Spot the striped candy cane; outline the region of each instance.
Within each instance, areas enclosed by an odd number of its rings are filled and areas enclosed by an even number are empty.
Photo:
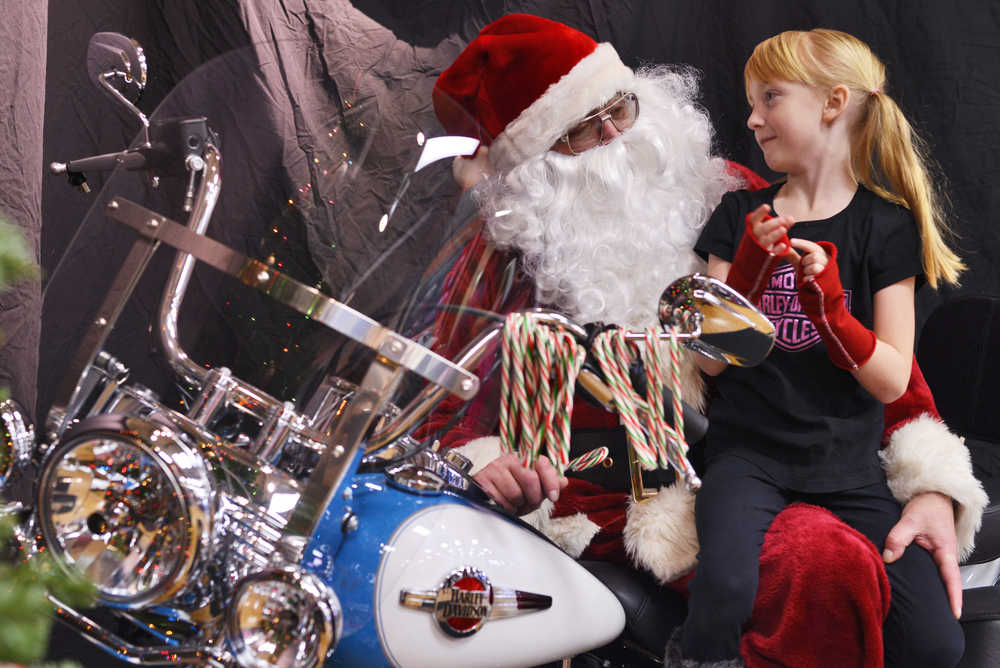
[[[680,389],[680,346],[677,328],[671,327],[669,349],[670,356],[670,382],[672,399],[673,427],[666,422],[663,395],[665,372],[658,332],[653,328],[646,329],[641,355],[646,369],[647,399],[640,398],[632,386],[628,373],[629,366],[635,358],[636,351],[628,348],[624,331],[610,330],[596,337],[593,350],[611,390],[630,444],[643,468],[649,470],[669,464],[681,475],[690,487],[696,488],[701,485],[685,455],[688,449],[683,430],[683,408]]]
[[[568,470],[581,470],[598,464],[607,457],[607,449],[599,448],[573,460],[569,461],[570,439],[570,415],[572,411],[575,382],[585,358],[585,351],[570,333],[535,324],[530,316],[516,313],[508,316],[503,329],[501,347],[502,361],[501,370],[500,433],[503,450],[517,453],[525,466],[531,466],[544,451],[560,474]]]

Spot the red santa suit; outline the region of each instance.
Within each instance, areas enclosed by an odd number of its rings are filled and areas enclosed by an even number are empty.
[[[482,138],[492,171],[503,174],[522,161],[549,149],[564,129],[624,89],[633,75],[611,48],[561,24],[525,15],[511,15],[488,25],[439,79],[435,89],[435,109],[447,131]],[[745,630],[742,655],[749,666],[822,665],[835,655],[839,666],[882,665],[881,625],[889,606],[889,588],[880,554],[869,541],[825,510],[798,504],[783,511],[768,531],[762,551],[760,586],[752,617]],[[652,573],[660,582],[682,588],[696,565],[698,548],[693,519],[693,495],[679,485],[665,487],[651,500],[635,504],[630,495],[572,478],[557,500],[524,517],[574,557],[623,562]],[[922,492],[940,492],[954,499],[960,557],[970,552],[987,498],[973,472],[965,444],[942,423],[916,362],[907,393],[887,408],[882,458],[891,490],[903,505]],[[533,281],[517,268],[518,253],[494,248],[483,229],[471,239],[445,281],[443,302],[504,313],[534,305]],[[441,440],[446,447],[458,447],[474,464],[474,472],[502,454],[495,432],[495,407],[488,388]],[[446,311],[436,324],[437,350],[452,357],[477,331],[476,318]],[[617,417],[578,401],[573,416],[574,427],[606,427],[618,424]],[[428,428],[443,424],[458,405],[446,403]],[[731,166],[751,185],[764,183],[740,166]],[[701,391],[696,381],[683,392],[689,400]]]

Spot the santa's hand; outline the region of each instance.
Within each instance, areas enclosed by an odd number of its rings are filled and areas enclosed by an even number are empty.
[[[509,512],[521,515],[536,509],[545,497],[554,502],[559,498],[560,490],[568,484],[568,479],[559,476],[547,457],[540,457],[532,468],[525,468],[516,454],[506,454],[494,460],[473,476],[475,480],[494,501]]]
[[[936,492],[926,492],[914,496],[904,507],[901,518],[889,533],[885,542],[884,561],[891,563],[899,558],[910,544],[914,542],[928,551],[938,566],[954,616],[959,619],[962,609],[962,586],[957,557],[957,540],[954,521],[954,508],[951,498]]]
[[[452,166],[453,176],[456,183],[464,190],[472,187],[493,175],[493,170],[488,158],[488,146],[479,146],[475,154],[470,157],[457,156],[454,160]]]

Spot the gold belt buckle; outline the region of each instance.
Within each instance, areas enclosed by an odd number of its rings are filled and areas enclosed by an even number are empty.
[[[655,487],[647,487],[644,483],[643,476],[644,472],[633,446],[629,442],[628,447],[629,471],[633,498],[637,504],[645,502],[658,495],[659,489]]]

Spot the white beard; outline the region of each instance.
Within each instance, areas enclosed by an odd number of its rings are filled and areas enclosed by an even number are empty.
[[[663,68],[638,73],[634,91],[639,98],[640,114],[634,126],[613,141],[572,157],[549,151],[512,169],[504,180],[483,191],[489,231],[498,247],[513,247],[522,253],[526,272],[535,282],[539,301],[560,310],[580,323],[599,321],[637,329],[656,323],[657,303],[664,288],[674,280],[704,266],[691,249],[707,219],[725,191],[737,185],[720,158],[710,156],[712,129],[705,113],[693,104],[697,83],[692,73]]]

